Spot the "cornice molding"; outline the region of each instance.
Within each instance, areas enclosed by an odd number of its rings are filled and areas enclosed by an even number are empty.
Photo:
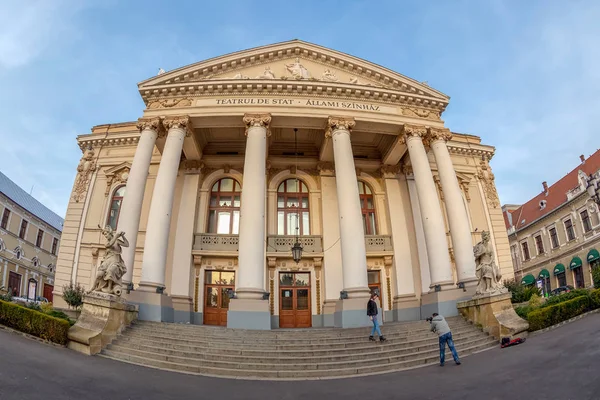
[[[491,160],[495,153],[495,148],[476,147],[472,147],[474,146],[469,144],[464,144],[457,142],[448,142],[447,146],[450,153],[460,155],[477,157],[484,158],[489,161]]]
[[[119,146],[136,145],[139,141],[139,135],[136,136],[132,136],[113,138],[104,138],[106,137],[98,138],[94,138],[92,137],[88,138],[82,137],[78,139],[78,144],[83,153],[86,149],[93,148],[113,146]]]

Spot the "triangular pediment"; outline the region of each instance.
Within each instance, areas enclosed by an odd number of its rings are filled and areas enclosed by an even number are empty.
[[[129,171],[131,168],[131,163],[127,162],[122,163],[107,169],[104,172],[106,176],[113,176],[119,174],[120,172]]]
[[[443,109],[449,101],[449,97],[427,85],[375,64],[356,57],[320,46],[298,40],[292,41],[245,50],[218,57],[160,74],[139,84],[139,89],[145,101],[160,94],[167,94],[174,91],[167,88],[186,87],[193,85],[210,85],[216,87],[238,86],[246,84],[285,85],[290,83],[312,85],[321,84],[330,87],[341,87],[345,90],[382,90],[388,93],[396,93],[400,96],[423,99],[424,103]]]

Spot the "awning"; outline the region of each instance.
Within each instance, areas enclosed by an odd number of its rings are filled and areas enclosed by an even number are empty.
[[[531,285],[535,283],[536,281],[535,277],[531,274],[528,274],[522,278],[521,284],[526,285]]]
[[[542,279],[549,278],[550,276],[550,274],[547,269],[542,269],[539,274],[538,277],[538,279]]]
[[[582,266],[582,260],[578,256],[574,256],[569,265],[570,267],[570,269],[574,269],[578,268]]]
[[[600,259],[600,253],[599,251],[595,249],[591,249],[588,254],[586,258],[589,264],[590,263]]]
[[[554,268],[554,272],[553,270],[554,275],[557,275],[565,272],[565,266],[562,264],[557,264]]]

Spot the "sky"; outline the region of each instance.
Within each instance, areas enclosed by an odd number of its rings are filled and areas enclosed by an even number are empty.
[[[61,0],[1,0],[0,11],[0,170],[56,213],[64,217],[81,153],[76,142],[76,135],[89,133],[94,125],[137,120],[145,107],[137,90],[137,83],[156,75],[159,68],[169,70],[235,51],[297,38],[366,59],[429,85],[451,97],[450,103],[442,117],[452,131],[477,135],[497,150],[491,163],[502,204],[520,204],[541,192],[543,180],[551,184],[578,165],[580,155],[589,156],[600,147],[600,128],[595,120],[600,112],[600,1],[513,0],[346,1],[255,1]]]

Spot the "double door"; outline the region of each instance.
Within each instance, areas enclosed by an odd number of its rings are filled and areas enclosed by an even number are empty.
[[[20,296],[21,290],[21,280],[22,276],[21,275],[11,271],[9,274],[9,277],[7,289],[11,291],[13,296],[18,297]]]
[[[231,271],[205,271],[204,290],[204,304],[203,323],[206,325],[214,325],[227,326],[227,315],[231,292],[232,294],[235,289],[235,272]]]
[[[308,328],[312,326],[310,280],[310,272],[295,273],[283,272],[279,274],[279,291],[280,295],[279,302],[279,328]]]

